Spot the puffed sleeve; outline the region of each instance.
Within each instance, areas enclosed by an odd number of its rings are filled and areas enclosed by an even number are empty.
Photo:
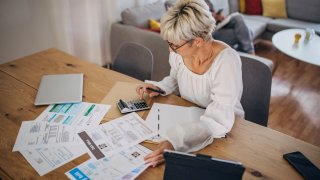
[[[182,60],[181,56],[173,52],[170,52],[169,59],[169,63],[171,67],[169,76],[164,77],[164,79],[158,82],[154,81],[146,80],[145,83],[149,83],[154,85],[158,87],[166,92],[164,95],[167,95],[172,93],[176,91],[178,91],[177,74],[177,72],[182,62]]]
[[[228,50],[222,54],[221,59],[216,68],[217,68],[210,76],[212,84],[210,86],[211,91],[210,92],[211,103],[207,107],[204,114],[199,118],[201,119],[188,124],[179,124],[165,133],[165,138],[169,140],[177,151],[190,152],[199,150],[212,143],[213,139],[224,137],[231,129],[234,123],[235,117],[235,109],[236,103],[240,100],[242,93],[242,77],[240,57],[236,53]]]

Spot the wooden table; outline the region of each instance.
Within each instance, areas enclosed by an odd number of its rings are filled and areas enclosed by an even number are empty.
[[[0,65],[0,80],[1,84],[0,97],[0,177],[3,179],[19,179],[23,178],[28,179],[66,179],[64,173],[88,159],[89,155],[84,155],[69,163],[41,177],[36,172],[23,157],[19,152],[11,152],[22,121],[35,119],[47,106],[34,106],[33,104],[41,76],[45,74],[70,73],[84,73],[84,96],[83,101],[98,103],[104,98],[115,84],[120,81],[134,83],[139,83],[141,82],[129,77],[81,60],[55,49],[50,49],[11,62]],[[304,153],[316,166],[320,167],[320,148],[273,130],[238,118],[231,132],[226,138],[216,140],[209,146],[199,152],[221,158],[232,160],[241,161],[246,168],[244,179],[303,179],[282,157],[282,154],[298,150]],[[141,175],[138,179],[162,179],[163,176],[164,164],[156,168],[150,168]],[[193,104],[173,95],[166,97],[160,97],[153,100],[156,102],[175,104],[189,106]],[[103,121],[107,121],[114,118],[107,114]],[[147,144],[142,144],[154,150],[155,145]],[[142,117],[146,117],[147,112],[141,113]]]

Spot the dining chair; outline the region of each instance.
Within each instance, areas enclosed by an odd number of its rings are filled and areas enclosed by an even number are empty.
[[[269,109],[271,92],[272,75],[272,71],[273,65],[272,61],[265,58],[259,57],[254,55],[250,55],[245,53],[239,53],[242,63],[243,92],[241,100],[241,103],[244,109],[245,113],[245,119],[263,126],[267,126],[268,122]]]
[[[140,44],[133,42],[126,42],[120,46],[119,50],[113,62],[112,69],[116,71],[127,75],[143,81],[146,80],[152,80],[153,64],[154,64],[153,59],[153,55],[151,51],[146,47],[141,44]]]

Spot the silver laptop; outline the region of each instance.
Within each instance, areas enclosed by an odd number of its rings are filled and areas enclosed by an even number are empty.
[[[38,92],[35,101],[35,105],[61,104],[62,103],[75,103],[80,102],[82,101],[83,87],[83,74],[81,73],[79,74],[64,74],[48,75],[44,75],[41,80]]]

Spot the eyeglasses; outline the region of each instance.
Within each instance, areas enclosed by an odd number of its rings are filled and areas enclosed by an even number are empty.
[[[188,43],[194,40],[193,39],[186,41],[186,42],[179,46],[175,45],[172,43],[168,41],[167,42],[172,50],[176,53],[177,53],[177,49],[178,49],[182,47]]]

